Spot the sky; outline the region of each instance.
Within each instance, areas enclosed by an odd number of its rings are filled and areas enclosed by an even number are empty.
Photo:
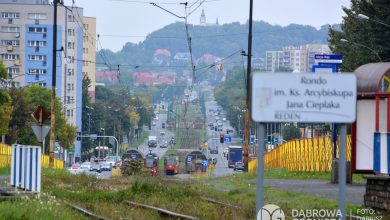
[[[184,21],[184,18],[179,18],[153,5],[147,0],[65,0],[66,5],[71,6],[73,1],[75,6],[84,8],[84,16],[92,17],[96,17],[97,34],[99,34],[99,39],[101,47],[105,49],[109,49],[115,52],[121,50],[126,42],[138,43],[144,40],[146,36],[154,31],[177,21]],[[334,24],[343,22],[341,17],[345,15],[341,8],[344,6],[350,8],[350,0],[253,0],[253,20],[258,21],[264,21],[271,24],[276,25],[286,26],[292,23],[315,26],[317,28],[325,24]],[[249,17],[249,0],[190,0],[187,6],[193,6],[187,10],[187,13],[191,13],[188,17],[188,23],[197,25],[203,9],[205,12],[207,23],[215,23],[217,18],[220,24],[236,22],[245,23]],[[155,0],[154,3],[180,17],[184,17],[186,13],[185,8],[180,2],[186,2],[183,0]]]

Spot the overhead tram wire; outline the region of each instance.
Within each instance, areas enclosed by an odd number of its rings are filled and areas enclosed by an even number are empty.
[[[166,38],[167,39],[181,39],[186,40],[186,39],[182,37],[172,36],[156,36],[136,35],[122,35],[104,34],[99,35],[102,37],[122,38],[145,38],[147,37],[151,39],[162,39]],[[249,33],[245,32],[241,32],[243,33],[220,34],[210,35],[196,36],[192,36],[192,39],[213,38],[220,37],[226,37],[243,35],[247,35]],[[253,34],[276,33],[274,32],[285,32],[304,29],[306,27],[301,28],[282,29],[276,30],[261,31],[253,32]]]

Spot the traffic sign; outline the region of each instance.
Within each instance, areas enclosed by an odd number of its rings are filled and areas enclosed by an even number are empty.
[[[42,123],[47,120],[50,115],[50,112],[46,111],[44,107],[39,105],[36,109],[32,114],[32,116],[40,125],[44,124]]]
[[[315,54],[315,58],[314,56],[315,59],[328,60],[342,60],[342,57],[344,56],[337,54]]]
[[[50,129],[50,125],[43,125],[33,124],[32,127],[33,131],[39,142],[43,142],[44,139],[48,133]]]
[[[224,137],[224,142],[231,142],[232,141],[232,137]]]
[[[298,74],[276,73],[256,73],[252,75],[252,102],[251,107],[252,119],[257,122],[321,122],[350,123],[356,121],[356,107],[357,85],[357,80],[355,74]]]
[[[250,145],[251,144],[255,143],[255,135],[251,135],[249,141],[250,141]]]
[[[208,167],[208,161],[207,160],[203,160],[202,163],[202,164],[204,167]]]

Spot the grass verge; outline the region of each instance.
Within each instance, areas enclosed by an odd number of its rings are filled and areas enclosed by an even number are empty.
[[[275,168],[273,169],[269,169],[265,170],[264,175],[266,179],[311,179],[326,180],[330,180],[331,178],[331,173],[329,172],[307,172],[293,171],[289,171],[286,169],[279,168]],[[363,178],[363,174],[353,174],[353,182],[356,183],[364,183],[367,181]]]

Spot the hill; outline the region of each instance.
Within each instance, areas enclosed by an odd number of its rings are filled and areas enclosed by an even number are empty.
[[[109,50],[103,50],[98,52],[97,57],[97,62],[110,63],[114,65],[120,64],[121,68],[130,69],[144,67],[153,64],[155,51],[162,48],[169,51],[171,57],[180,52],[188,52],[188,46],[186,36],[185,25],[181,22],[177,22],[166,26],[148,35],[144,41],[137,44],[131,43],[127,43],[123,46],[122,50],[115,53]],[[206,26],[192,25],[188,25],[188,29],[191,41],[193,55],[196,59],[205,54],[211,54],[218,57],[225,57],[241,49],[247,50],[248,30],[248,24],[242,24],[235,22],[230,24]],[[313,43],[327,43],[328,29],[328,25],[324,25],[318,31],[315,27],[294,24],[284,27],[277,25],[273,25],[260,21],[253,22],[253,57],[264,57],[265,50],[280,50],[283,46],[294,45],[292,46]],[[237,55],[236,59],[241,58]]]

